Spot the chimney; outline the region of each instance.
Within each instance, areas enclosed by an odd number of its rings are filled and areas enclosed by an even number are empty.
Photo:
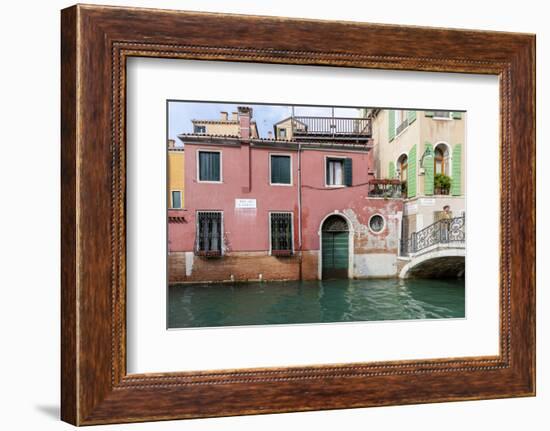
[[[221,111],[220,113],[221,115],[221,121],[227,121],[228,119],[228,112]]]
[[[236,112],[232,112],[231,115],[231,119],[229,120],[233,121],[237,121],[238,117],[238,113]]]
[[[270,129],[270,131],[268,131],[268,139],[273,139],[273,133]]]
[[[238,107],[238,115],[240,135],[241,139],[245,141],[249,140],[251,136],[251,127],[252,108],[246,107],[240,106],[242,107]]]
[[[170,139],[168,141],[168,148],[170,149],[175,148],[175,141],[176,140]]]

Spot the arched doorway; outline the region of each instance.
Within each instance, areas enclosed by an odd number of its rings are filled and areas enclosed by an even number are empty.
[[[335,278],[348,278],[349,258],[349,228],[346,219],[339,215],[332,215],[327,217],[322,225],[322,239],[322,279]]]

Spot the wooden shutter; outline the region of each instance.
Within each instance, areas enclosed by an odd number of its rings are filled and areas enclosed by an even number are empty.
[[[285,155],[271,155],[271,184],[291,184],[290,161],[290,157]]]
[[[452,114],[452,118],[455,119],[461,119],[462,117],[462,113],[460,112],[453,111]]]
[[[290,184],[291,182],[291,176],[290,167],[291,163],[290,161],[290,157],[286,156],[282,156],[280,157],[279,158],[279,162],[280,182],[286,184]]]
[[[453,149],[452,154],[452,172],[451,193],[453,196],[457,196],[461,195],[461,176],[462,162],[461,158],[462,148],[461,144],[456,144]]]
[[[395,137],[395,111],[393,110],[388,110],[388,115],[389,119],[388,123],[389,131],[388,129],[389,137],[389,141],[392,141]]]
[[[408,156],[407,179],[407,197],[416,197],[417,173],[417,148],[416,143],[411,149]]]
[[[425,142],[425,148],[423,168],[424,168],[424,194],[429,196],[434,194],[434,153],[432,144],[428,142]]]
[[[277,156],[271,156],[271,183],[280,183],[281,179],[280,168],[279,157]]]
[[[220,181],[220,152],[205,152],[201,151],[199,154],[199,180],[204,181]]]
[[[433,117],[434,115],[434,111],[426,111],[424,112],[425,116],[426,117]]]
[[[347,157],[344,161],[344,184],[347,186],[351,186],[353,185],[352,164],[352,159]]]
[[[395,177],[395,165],[393,161],[390,161],[389,164],[389,177],[390,179],[394,179]]]
[[[409,124],[413,123],[416,119],[416,111],[414,110],[410,110],[407,112],[407,116],[408,122]]]

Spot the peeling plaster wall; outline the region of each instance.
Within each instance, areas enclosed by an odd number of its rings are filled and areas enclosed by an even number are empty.
[[[381,253],[370,253],[366,254],[355,255],[354,260],[354,274],[356,278],[394,277],[397,275],[397,257],[395,254]]]

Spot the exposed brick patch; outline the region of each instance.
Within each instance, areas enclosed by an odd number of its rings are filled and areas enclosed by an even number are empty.
[[[186,265],[184,252],[172,252],[168,254],[168,264],[169,278],[169,282],[180,282],[185,281]]]
[[[300,257],[296,255],[289,257],[278,257],[270,256],[264,252],[234,252],[219,258],[209,258],[197,256],[193,256],[192,268],[188,269],[189,276],[186,275],[185,252],[172,252],[169,257],[169,282],[204,282],[239,281],[250,281],[262,279],[266,281],[283,280],[296,280],[300,278]]]
[[[319,251],[304,251],[302,259],[302,280],[316,280],[318,277],[318,269]]]

